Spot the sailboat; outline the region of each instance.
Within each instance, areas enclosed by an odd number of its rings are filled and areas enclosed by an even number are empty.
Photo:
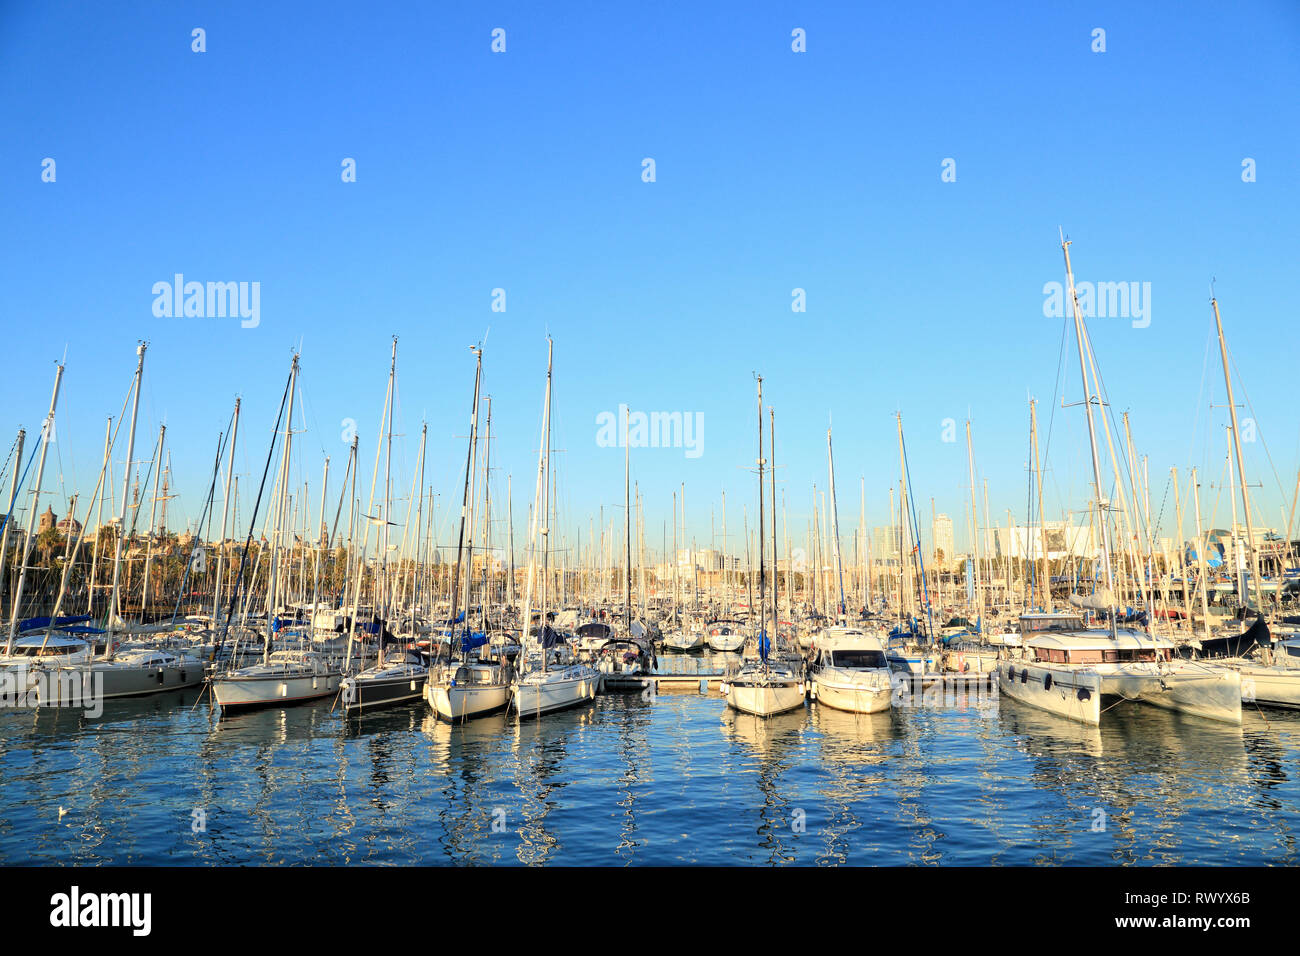
[[[1229,356],[1217,299],[1212,297],[1211,302],[1216,324],[1231,424],[1231,429],[1247,529],[1246,547],[1252,572],[1245,581],[1244,606],[1251,607],[1250,595],[1254,591],[1256,616],[1248,629],[1242,614],[1241,634],[1210,637],[1208,612],[1205,595],[1205,561],[1200,559],[1199,589],[1201,594],[1205,633],[1197,649],[1201,659],[1219,658],[1215,663],[1240,675],[1243,700],[1258,705],[1300,709],[1300,640],[1292,639],[1273,641],[1263,611],[1262,594],[1268,591],[1261,575],[1243,454],[1233,393]],[[1205,550],[1200,530],[1199,498],[1196,507],[1197,514],[1198,556]],[[1279,600],[1275,589],[1274,599]]]
[[[485,715],[505,709],[510,699],[510,674],[508,666],[501,661],[483,657],[481,649],[488,645],[487,634],[475,635],[469,625],[474,523],[471,509],[477,498],[471,488],[471,481],[476,479],[478,413],[481,377],[481,349],[475,348],[476,367],[456,563],[453,568],[451,618],[451,643],[446,646],[447,660],[432,669],[425,687],[425,700],[441,719],[458,721]],[[469,568],[464,573],[464,610],[458,613],[462,568]],[[489,552],[484,548],[484,562],[489,561]],[[481,598],[485,603],[488,598],[486,592]]]
[[[680,567],[677,559],[678,551],[677,524],[677,497],[674,491],[673,582],[674,587],[673,596],[673,624],[664,635],[663,642],[665,648],[681,653],[687,653],[703,649],[706,643],[705,631],[696,620],[687,621],[682,619],[679,588],[680,576]],[[683,484],[682,510],[684,519],[685,504]],[[744,639],[741,635],[740,640],[732,650],[737,650]]]
[[[272,649],[284,624],[277,613],[277,594],[280,542],[286,512],[292,439],[292,419],[300,356],[296,352],[292,358],[289,378],[280,413],[288,406],[279,485],[279,497],[270,545],[270,566],[266,599],[267,618],[261,663],[225,671],[214,678],[212,684],[214,698],[224,713],[250,708],[280,705],[322,698],[337,693],[341,672],[337,664],[322,653],[311,649],[290,648]],[[245,559],[257,512],[252,519],[244,553]],[[238,596],[239,582],[237,578],[231,601],[232,608]],[[228,611],[222,633],[229,627],[230,615]],[[280,422],[278,418],[275,430],[278,434]],[[271,460],[268,454],[267,470]]]
[[[103,655],[74,662],[55,658],[58,664],[42,666],[44,679],[37,679],[38,694],[35,702],[40,706],[70,706],[85,703],[85,688],[93,688],[95,698],[104,699],[138,696],[199,685],[205,677],[201,660],[187,654],[162,648],[127,646],[119,651],[110,635]],[[122,514],[126,514],[136,420],[146,344],[142,342],[137,347],[137,367],[133,381],[133,410],[128,442],[126,472],[123,482]],[[76,548],[70,545],[47,639],[52,636],[53,621],[57,620],[66,591],[69,573],[84,530],[84,524],[77,534]],[[119,619],[119,575],[125,526],[117,540],[114,568],[114,580],[109,620]],[[98,495],[109,466],[107,455],[92,500]],[[160,432],[157,461],[162,464],[164,425]],[[145,595],[147,600],[148,562],[145,571]],[[155,481],[154,501],[159,500]],[[50,424],[53,419],[54,408],[52,403]],[[150,537],[154,533],[151,518]]]
[[[419,699],[423,693],[428,669],[418,654],[405,651],[395,661],[386,654],[386,627],[382,625],[377,636],[378,654],[376,663],[340,680],[340,688],[345,714],[352,715],[379,708]],[[383,579],[386,603],[390,610],[393,606],[391,581],[386,573],[391,522],[391,465],[393,414],[395,399],[397,340],[394,336],[386,402],[387,435],[385,457],[385,497],[379,546],[383,550],[376,571]],[[426,444],[427,427],[422,427],[419,453],[419,477],[416,487],[422,487]]]
[[[1103,488],[1093,405],[1103,400],[1094,390],[1088,368],[1094,362],[1074,284],[1067,239],[1061,239],[1078,348],[1098,513],[1102,534],[1102,558],[1106,589],[1091,595],[1072,595],[1070,602],[1078,608],[1105,613],[1108,627],[1087,627],[1081,612],[1021,614],[1020,626],[1025,658],[1007,661],[997,668],[1000,691],[1014,699],[1085,724],[1099,724],[1104,700],[1129,699],[1229,723],[1241,724],[1240,675],[1231,670],[1174,658],[1174,641],[1138,629],[1117,626],[1108,503],[1101,497]]]
[[[780,642],[778,605],[774,585],[772,612],[772,632],[776,639],[770,639],[767,630],[766,582],[764,560],[764,477],[766,462],[763,457],[762,416],[762,377],[757,378],[758,400],[759,550],[759,611],[755,645],[756,656],[746,659],[737,669],[730,671],[720,687],[729,708],[764,718],[804,707],[805,690],[802,660],[798,665],[775,657],[774,652]],[[773,507],[773,536],[775,540],[775,511]]]
[[[542,432],[534,505],[530,531],[526,594],[522,618],[523,648],[518,662],[519,670],[511,687],[511,707],[519,717],[534,717],[592,701],[599,689],[601,676],[596,669],[575,659],[569,645],[551,624],[547,613],[549,574],[549,526],[550,471],[549,465],[553,344],[548,338],[548,361]],[[537,630],[532,629],[534,587],[539,564],[537,549],[540,544],[540,598]]]
[[[648,682],[655,660],[652,642],[645,627],[639,622],[633,623],[632,572],[632,514],[630,490],[630,443],[625,434],[625,563],[624,567],[625,603],[625,633],[621,635],[611,633],[608,639],[598,646],[592,659],[602,677],[602,690],[641,690],[649,686]]]

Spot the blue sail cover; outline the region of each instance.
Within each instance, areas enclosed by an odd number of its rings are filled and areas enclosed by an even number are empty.
[[[472,633],[467,630],[461,637],[460,645],[462,652],[467,653],[479,647],[486,645],[488,641],[486,634],[480,633]]]
[[[539,636],[542,648],[545,649],[550,649],[560,644],[562,639],[558,631],[548,625],[546,625],[541,628]]]
[[[67,625],[83,623],[92,619],[90,615],[82,615],[78,616],[63,616],[53,619],[48,616],[31,618],[20,621],[17,629],[20,633],[28,630],[46,628],[52,626],[61,628]]]
[[[765,662],[768,660],[771,648],[771,643],[765,631],[760,633],[758,644],[758,648],[761,659]]]

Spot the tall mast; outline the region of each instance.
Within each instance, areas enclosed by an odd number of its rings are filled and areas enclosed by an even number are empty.
[[[220,544],[217,550],[217,559],[215,575],[213,614],[213,623],[215,627],[219,611],[221,600],[222,578],[227,530],[227,523],[231,508],[231,484],[233,472],[233,463],[241,403],[241,399],[236,397],[232,425],[229,441],[229,449],[223,500],[223,510],[221,526]]]
[[[25,429],[20,428],[16,438],[16,453],[14,461],[14,469],[11,479],[11,488],[8,504],[4,518],[3,532],[0,532],[0,593],[3,593],[5,560],[8,550],[8,545],[14,514],[14,507],[18,491],[23,451],[25,439]],[[92,571],[92,587],[93,585],[93,569]]]
[[[278,556],[284,518],[287,511],[288,487],[290,476],[292,421],[296,389],[296,381],[299,368],[299,356],[295,353],[292,360],[289,386],[288,403],[279,487],[280,495],[280,504],[270,539],[270,566],[268,578],[267,611],[267,625],[263,655],[263,663],[269,662],[275,630],[278,577]]]
[[[1107,592],[1104,597],[1109,615],[1112,638],[1118,639],[1114,599],[1114,578],[1111,560],[1111,546],[1109,520],[1106,513],[1109,508],[1109,502],[1104,498],[1093,408],[1093,397],[1089,380],[1086,356],[1089,350],[1083,319],[1076,292],[1068,248],[1071,242],[1062,238],[1061,245],[1064,256],[1068,287],[1071,300],[1084,395],[1096,497],[1095,501],[1102,533],[1103,553],[1103,563]]]
[[[312,607],[310,617],[308,621],[308,633],[312,632],[319,609],[319,590],[321,557],[322,550],[328,546],[328,535],[325,524],[325,512],[330,458],[326,455],[323,471],[320,502],[320,517],[321,527],[316,539],[313,585]]]
[[[1203,638],[1210,638],[1208,600],[1206,589],[1206,581],[1205,542],[1202,531],[1199,497],[1199,484],[1196,468],[1192,468],[1191,476],[1193,488],[1196,532],[1197,536],[1198,580],[1198,587],[1202,612]]]
[[[123,482],[119,531],[116,541],[111,595],[107,619],[110,634],[116,620],[120,619],[119,600],[120,569],[122,549],[127,531],[126,518],[130,494],[129,486],[133,463],[133,453],[143,366],[147,343],[140,342],[137,348],[138,361],[133,384],[132,411],[131,423],[129,428],[125,470]],[[113,643],[110,636],[107,652],[111,656]]]
[[[757,375],[758,415],[758,473],[759,483],[758,492],[759,514],[758,541],[759,563],[759,650],[761,658],[766,666],[768,654],[766,649],[770,646],[765,633],[765,603],[766,597],[764,527],[764,471],[762,415],[762,377]]]
[[[160,429],[157,452],[157,459],[154,477],[154,488],[151,503],[151,516],[148,534],[149,536],[143,580],[141,615],[141,623],[145,623],[149,593],[149,582],[153,553],[153,540],[156,524],[157,511],[159,499],[159,482],[161,477],[164,452],[166,424],[161,424]]]
[[[465,547],[466,523],[470,505],[470,484],[473,467],[479,398],[481,371],[481,349],[474,347],[473,351],[476,357],[476,369],[471,414],[470,433],[466,461],[457,550],[457,560],[452,570],[450,618],[453,638],[456,632],[458,616],[457,612],[460,595],[459,588],[459,579],[465,559],[464,551]],[[456,643],[453,639],[449,649],[451,655],[455,657]],[[468,621],[468,603],[464,609]],[[525,620],[525,635],[527,625]]]
[[[1228,353],[1219,309],[1216,298],[1212,297],[1211,302],[1214,313],[1227,394],[1227,399],[1232,425],[1232,433],[1238,472],[1240,479],[1247,534],[1247,547],[1251,559],[1256,598],[1260,599],[1262,582],[1258,557],[1253,531],[1253,522],[1240,438],[1236,405],[1234,401]],[[1249,607],[1249,589],[1244,596]],[[1277,593],[1279,602],[1281,592],[1280,587]],[[1258,604],[1256,610],[1263,610]]]
[[[483,567],[483,585],[480,600],[482,626],[485,634],[488,628],[488,606],[491,595],[490,563],[492,559],[491,538],[490,487],[491,414],[491,396],[486,395],[486,413],[484,447],[484,485],[483,504],[484,502],[482,547]]]
[[[99,532],[102,525],[102,511],[104,495],[98,489],[95,496],[96,526],[95,540],[92,546],[92,556],[90,576],[87,588],[87,614],[94,616],[94,593],[99,553]],[[103,460],[106,471],[111,467],[112,424],[112,418],[109,417],[106,424],[106,431]],[[5,524],[6,541],[0,544],[0,582],[3,582],[3,553],[7,544],[8,520]],[[20,443],[18,460],[21,461],[21,445]],[[89,520],[89,508],[86,519]]]
[[[12,654],[12,645],[15,637],[20,607],[29,561],[35,538],[35,531],[39,510],[39,499],[44,468],[48,447],[53,433],[55,413],[64,367],[61,363],[56,368],[56,376],[50,406],[41,430],[41,446],[32,493],[32,503],[29,515],[28,527],[19,574],[12,607],[8,641],[6,645],[6,655]]]
[[[974,570],[973,578],[979,619],[982,619],[983,609],[983,591],[981,587],[981,568],[982,550],[980,542],[976,500],[976,489],[973,465],[973,446],[971,434],[971,424],[968,418],[966,424],[966,432],[968,451],[968,470],[971,492],[970,506],[972,543],[973,548]]]
[[[773,575],[772,580],[773,636],[774,643],[780,637],[779,592],[779,564],[777,544],[777,520],[775,486],[775,440],[774,409],[769,405],[771,462],[769,486],[771,509],[771,534]]]
[[[827,438],[830,508],[830,525],[829,530],[832,537],[832,551],[835,562],[839,591],[839,599],[838,613],[841,618],[846,614],[846,603],[844,591],[842,559],[840,549],[840,536],[838,522],[838,513],[833,460],[831,429],[828,425]]]
[[[630,457],[629,424],[625,419],[624,434],[625,462],[625,561],[626,625],[630,635],[632,620],[631,549],[631,531],[632,519],[630,495]]]

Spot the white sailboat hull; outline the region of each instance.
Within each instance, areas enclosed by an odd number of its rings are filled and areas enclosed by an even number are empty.
[[[1244,663],[1240,665],[1227,665],[1240,674],[1242,700],[1247,703],[1286,708],[1300,708],[1300,669],[1262,666],[1258,664]]]
[[[594,699],[599,689],[601,678],[599,673],[589,668],[574,668],[567,672],[544,672],[531,674],[511,687],[511,707],[521,717],[533,717],[586,703]]]
[[[506,684],[471,686],[451,686],[445,682],[434,683],[430,681],[426,688],[425,698],[430,707],[436,712],[439,718],[450,721],[459,721],[505,709],[510,701],[510,686]]]
[[[224,677],[213,682],[213,693],[218,704],[224,710],[295,703],[332,695],[338,691],[341,677],[337,672],[328,673],[293,675],[285,674],[277,675]]]
[[[725,635],[711,635],[708,639],[708,645],[714,652],[735,652],[740,650],[743,646],[745,638],[743,634],[727,634]]]
[[[793,710],[804,706],[805,694],[803,685],[797,682],[793,683],[776,682],[768,683],[747,683],[729,684],[723,689],[728,706],[739,711],[762,717],[771,716]]]
[[[702,648],[704,643],[703,636],[699,631],[686,632],[678,631],[665,635],[663,643],[666,648],[678,651],[692,651]]]

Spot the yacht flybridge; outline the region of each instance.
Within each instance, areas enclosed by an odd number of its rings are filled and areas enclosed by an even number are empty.
[[[1239,724],[1241,720],[1240,677],[1233,671],[1175,657],[1175,642],[1135,628],[1088,627],[1079,613],[1023,614],[1020,619],[1025,658],[1001,662],[998,671],[1001,692],[1017,700],[1083,723],[1097,724],[1106,708],[1121,700],[1136,700],[1202,717]]]

